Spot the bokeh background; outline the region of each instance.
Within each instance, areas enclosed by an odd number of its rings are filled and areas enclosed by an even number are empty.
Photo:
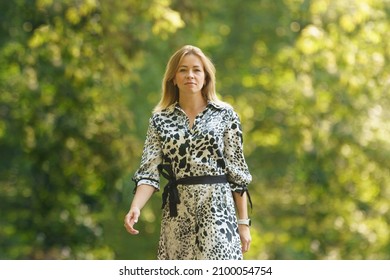
[[[0,259],[155,259],[160,225],[161,193],[157,193],[143,211],[139,222],[140,236],[130,236],[124,230],[123,221],[132,197],[133,184],[131,178],[139,163],[151,110],[160,98],[161,81],[167,61],[173,52],[184,44],[195,44],[211,57],[217,68],[217,90],[222,99],[232,104],[240,115],[244,130],[245,152],[253,177],[250,187],[254,206],[251,215],[253,222],[251,251],[244,256],[249,259],[390,259],[390,253],[390,19],[390,0],[209,0],[205,1],[177,0],[1,0],[0,8]]]

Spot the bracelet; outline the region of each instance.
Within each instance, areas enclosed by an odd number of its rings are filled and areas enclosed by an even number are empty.
[[[238,225],[244,225],[251,226],[251,220],[249,219],[238,219],[237,222]]]

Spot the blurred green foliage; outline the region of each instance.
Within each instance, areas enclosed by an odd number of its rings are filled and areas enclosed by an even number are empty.
[[[217,69],[217,89],[223,99],[231,103],[240,114],[245,132],[245,152],[254,180],[250,188],[254,203],[251,251],[246,254],[246,259],[390,259],[390,96],[390,42],[387,37],[390,31],[390,2],[383,0],[260,0],[232,1],[148,0],[103,1],[93,0],[17,0],[0,2],[0,259],[155,259],[159,232],[161,194],[156,194],[143,211],[139,226],[141,235],[129,236],[123,228],[123,218],[127,211],[132,194],[131,176],[138,166],[151,109],[159,99],[162,75],[169,55],[184,44],[193,44],[202,48],[213,60]]]

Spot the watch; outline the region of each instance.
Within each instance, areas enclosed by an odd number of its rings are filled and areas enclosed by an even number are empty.
[[[237,222],[238,225],[244,225],[251,226],[251,220],[249,219],[238,219]]]

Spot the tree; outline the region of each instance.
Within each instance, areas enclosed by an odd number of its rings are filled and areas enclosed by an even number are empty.
[[[225,92],[235,88],[230,99],[240,108],[247,130],[247,149],[251,166],[257,183],[255,191],[258,206],[252,215],[259,218],[259,232],[256,236],[258,253],[253,252],[252,258],[291,259],[357,258],[366,259],[388,259],[389,237],[389,211],[385,205],[389,198],[389,128],[386,123],[389,100],[387,93],[388,85],[388,42],[384,39],[389,28],[387,4],[381,1],[367,2],[346,1],[342,2],[304,1],[298,6],[295,1],[286,1],[282,4],[264,0],[261,5],[250,1],[238,7],[245,18],[237,17],[232,26],[238,30],[255,30],[251,32],[231,32],[230,41],[240,42],[242,49],[233,54],[229,69],[237,75],[224,72],[221,84]],[[271,15],[275,20],[261,25]],[[239,24],[243,20],[249,23],[244,25]]]
[[[126,106],[135,98],[124,95],[125,89],[134,79],[136,71],[143,39],[133,27],[138,25],[153,30],[155,34],[162,34],[176,28],[164,18],[167,7],[151,0],[154,10],[148,10],[144,3],[115,1],[113,5],[96,1],[22,1],[1,3],[2,19],[0,38],[0,59],[2,67],[0,71],[1,91],[0,150],[2,156],[0,172],[0,202],[5,214],[0,223],[0,258],[24,259],[59,258],[114,258],[114,251],[103,241],[102,217],[105,205],[120,201],[118,195],[131,163],[131,158],[139,142],[133,135],[133,116]],[[119,15],[113,18],[108,16],[111,12]],[[125,16],[126,11],[134,12]]]
[[[132,187],[130,178],[138,164],[151,110],[158,100],[165,64],[173,51],[185,44],[195,44],[209,54],[217,67],[217,89],[223,99],[233,104],[243,121],[245,151],[254,179],[250,189],[254,205],[251,215],[254,222],[252,248],[245,258],[257,259],[388,259],[390,246],[389,175],[390,128],[387,122],[389,115],[389,44],[386,36],[390,28],[388,2],[379,0],[344,1],[248,0],[194,2],[185,0],[109,1],[80,0],[52,1],[21,1],[0,3],[0,203],[3,215],[0,221],[0,258],[22,259],[31,258],[87,258],[154,259],[159,231],[160,198],[157,194],[144,210],[139,226],[145,235],[129,238],[122,226],[123,217],[128,208]]]
[[[252,189],[256,207],[252,214],[255,222],[253,249],[246,257],[276,259],[377,258],[388,259],[390,210],[385,206],[389,198],[389,128],[386,122],[389,108],[388,79],[389,44],[385,38],[389,28],[388,16],[389,6],[385,1],[319,1],[231,1],[218,6],[215,2],[208,3],[208,9],[199,9],[195,16],[195,24],[186,22],[187,26],[175,34],[177,38],[186,37],[192,27],[201,39],[195,42],[212,54],[217,66],[218,89],[222,96],[239,110],[246,133],[246,154],[255,179]],[[186,11],[180,11],[182,15],[187,15]]]

